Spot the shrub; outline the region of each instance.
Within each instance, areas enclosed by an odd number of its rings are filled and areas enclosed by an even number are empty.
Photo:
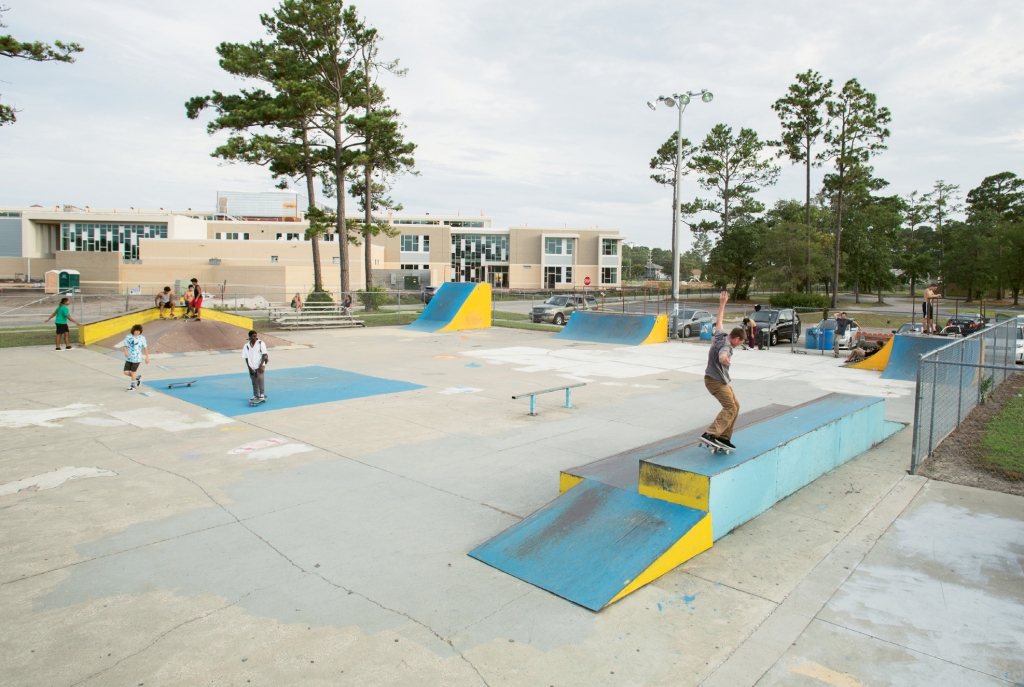
[[[393,299],[386,293],[385,287],[378,285],[374,285],[370,291],[359,292],[358,297],[363,302],[365,310],[378,310],[380,306],[393,303]]]
[[[310,292],[305,300],[306,303],[333,303],[333,298],[329,292],[319,291]]]
[[[827,308],[831,306],[831,299],[828,295],[815,293],[784,292],[772,294],[769,299],[771,306],[783,308]]]

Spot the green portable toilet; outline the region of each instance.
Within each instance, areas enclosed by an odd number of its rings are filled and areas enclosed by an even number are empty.
[[[80,272],[76,270],[60,270],[58,277],[58,287],[60,293],[77,292],[80,290]]]

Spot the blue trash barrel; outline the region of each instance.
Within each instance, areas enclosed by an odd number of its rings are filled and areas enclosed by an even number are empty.
[[[714,323],[710,322],[701,322],[700,327],[700,334],[699,339],[705,341],[710,341],[713,337],[713,333]]]
[[[819,329],[816,327],[810,327],[806,330],[805,343],[805,349],[810,350],[817,350]]]
[[[821,350],[832,350],[833,348],[835,330],[827,329],[822,331],[823,336],[819,338],[821,338]]]

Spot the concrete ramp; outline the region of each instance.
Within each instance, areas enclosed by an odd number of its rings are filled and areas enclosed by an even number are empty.
[[[194,321],[161,319],[151,320],[143,324],[143,334],[146,338],[150,354],[174,354],[204,351],[219,351],[236,350],[240,353],[248,338],[249,328],[241,327],[231,323],[209,319],[204,315],[203,320],[199,322]],[[125,330],[99,341],[95,345],[118,350],[130,330]],[[269,348],[292,345],[287,341],[261,332],[260,337]]]
[[[491,327],[491,289],[489,284],[446,282],[439,288],[416,321],[406,326],[408,330],[427,332],[453,331],[486,328]]]
[[[839,394],[833,394],[779,414],[767,410],[763,419],[738,430],[732,439],[740,448],[728,455],[712,455],[695,443],[684,443],[683,436],[637,449],[639,459],[639,483],[632,483],[616,456],[616,465],[594,464],[593,478],[578,470],[560,474],[561,497],[469,553],[471,557],[594,611],[620,599],[712,546],[713,542],[837,466],[862,453],[902,428],[901,424],[885,421],[883,399]],[[598,480],[608,477],[620,487]]]
[[[919,356],[953,343],[953,339],[946,337],[917,334],[903,334],[894,336],[889,345],[891,349],[886,366],[881,376],[882,379],[893,379],[911,381],[916,381],[917,375]]]
[[[573,313],[562,330],[554,338],[620,345],[640,345],[666,342],[668,338],[668,315],[646,315],[622,313],[613,313],[586,311],[581,310]]]

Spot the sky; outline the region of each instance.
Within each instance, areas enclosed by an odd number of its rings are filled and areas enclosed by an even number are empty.
[[[766,140],[781,133],[772,105],[799,73],[811,67],[839,84],[854,77],[892,111],[890,147],[875,160],[876,174],[889,181],[891,193],[924,192],[940,179],[969,191],[986,176],[1004,171],[1024,173],[1024,3],[998,0],[978,2],[893,0],[843,3],[749,0],[726,2],[489,2],[388,0],[359,3],[356,7],[382,35],[381,57],[399,59],[409,74],[382,81],[416,145],[416,174],[398,179],[392,195],[408,212],[493,217],[495,227],[522,226],[614,229],[641,245],[669,247],[671,226],[671,190],[650,180],[649,158],[676,129],[676,112],[662,106],[653,113],[645,102],[676,91],[708,89],[715,95],[710,105],[695,100],[684,114],[683,135],[697,142],[717,123],[753,128]],[[215,48],[221,41],[246,42],[265,36],[258,15],[274,8],[274,0],[183,0],[162,4],[135,0],[6,0],[5,30],[21,40],[77,41],[85,47],[74,65],[0,60],[0,102],[19,108],[18,123],[0,128],[0,206],[55,205],[213,210],[217,190],[267,191],[275,184],[264,168],[225,164],[209,156],[221,137],[207,135],[204,120],[187,120],[183,103],[191,96],[236,89],[243,84],[218,68]],[[782,160],[779,183],[759,193],[761,202],[803,197],[803,168]],[[702,195],[694,179],[686,178],[682,198]],[[815,186],[826,170],[813,171]]]

